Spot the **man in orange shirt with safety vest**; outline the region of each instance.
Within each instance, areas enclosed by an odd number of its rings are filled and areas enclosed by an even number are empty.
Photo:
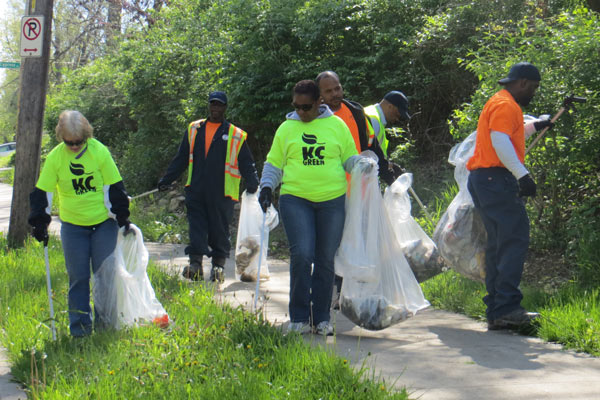
[[[524,165],[525,149],[525,139],[535,131],[552,126],[550,120],[537,120],[525,124],[521,107],[529,104],[539,86],[541,78],[538,68],[529,63],[518,63],[512,67],[507,77],[498,82],[505,87],[491,97],[485,105],[479,117],[474,154],[466,164],[469,171],[468,189],[483,220],[488,236],[486,250],[486,284],[487,294],[483,299],[487,306],[488,330],[513,328],[528,325],[539,315],[525,310],[520,304],[523,297],[519,287],[529,240],[529,222],[523,200],[524,196],[536,196],[536,185]]]
[[[184,277],[198,281],[203,280],[202,259],[204,255],[210,257],[212,261],[210,280],[222,283],[225,279],[224,266],[230,252],[229,225],[232,219],[234,202],[238,201],[241,176],[245,179],[246,189],[249,193],[254,193],[258,187],[258,178],[252,154],[246,142],[247,133],[225,120],[225,112],[227,108],[227,97],[224,92],[216,91],[209,94],[209,118],[191,122],[182,140],[177,154],[171,162],[164,177],[158,182],[158,190],[163,191],[169,189],[169,185],[187,169],[188,173],[185,193],[190,243],[185,250],[189,257],[190,265],[183,270]]]

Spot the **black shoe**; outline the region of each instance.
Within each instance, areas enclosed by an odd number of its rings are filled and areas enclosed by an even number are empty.
[[[195,268],[192,266],[186,266],[183,270],[182,274],[184,278],[190,279],[194,281],[202,281],[204,280],[202,268]]]
[[[220,266],[213,266],[211,270],[210,279],[213,282],[224,283],[225,279],[225,277],[224,268]]]
[[[539,318],[540,314],[535,312],[529,312],[523,309],[518,309],[495,319],[492,321],[488,321],[488,330],[495,330],[521,328],[530,326],[532,322]]]

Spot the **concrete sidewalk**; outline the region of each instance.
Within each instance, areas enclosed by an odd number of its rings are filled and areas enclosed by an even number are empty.
[[[600,399],[600,359],[564,350],[558,345],[545,343],[537,338],[527,337],[504,331],[487,331],[486,324],[461,315],[434,309],[428,309],[401,323],[381,331],[369,331],[357,327],[338,311],[331,315],[336,328],[336,336],[325,338],[315,335],[305,335],[305,340],[316,345],[326,345],[358,367],[365,365],[373,368],[374,374],[399,387],[407,387],[412,399],[435,400],[578,399]],[[268,260],[271,279],[260,283],[259,304],[267,318],[275,325],[285,327],[288,321],[287,311],[289,291],[288,263],[276,260]],[[218,287],[217,296],[235,305],[241,305],[250,311],[253,307],[256,284],[235,281],[233,258],[226,263],[226,282]],[[187,260],[183,253],[183,246],[148,244],[151,258],[165,265],[174,273],[180,273]],[[207,277],[210,269],[209,259],[204,259],[204,272]]]

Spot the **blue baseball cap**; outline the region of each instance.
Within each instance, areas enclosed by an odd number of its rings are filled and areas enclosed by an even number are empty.
[[[227,97],[224,91],[214,91],[209,94],[208,101],[209,103],[213,101],[217,101],[222,103],[226,105],[227,103]]]
[[[541,81],[541,76],[539,71],[537,67],[528,62],[520,62],[512,66],[507,77],[502,79],[497,82],[502,85],[521,79],[525,79],[538,82]]]
[[[402,92],[398,91],[389,91],[384,97],[384,99],[392,104],[397,108],[401,115],[405,120],[409,120],[411,117],[408,111],[409,103],[407,98]]]

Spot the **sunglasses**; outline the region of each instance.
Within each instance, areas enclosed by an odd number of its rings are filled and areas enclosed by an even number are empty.
[[[75,141],[70,141],[62,139],[66,146],[73,147],[80,146],[85,143],[85,140]]]
[[[307,104],[300,104],[292,103],[292,106],[297,110],[301,110],[306,112],[311,110],[313,108],[314,104],[315,103]]]

